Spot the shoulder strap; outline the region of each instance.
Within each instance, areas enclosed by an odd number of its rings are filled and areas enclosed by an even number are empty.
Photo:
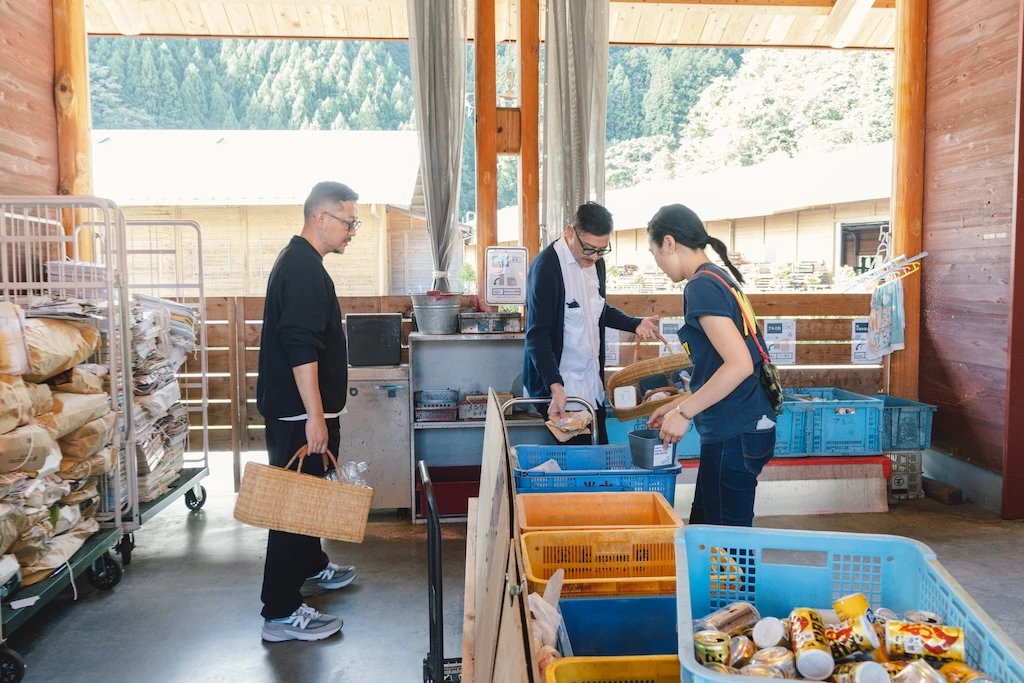
[[[760,354],[764,363],[771,363],[770,358],[761,344],[759,338],[759,330],[755,322],[750,320],[745,307],[741,303],[740,296],[746,296],[741,293],[737,292],[736,288],[725,279],[713,271],[709,270],[704,270],[697,274],[697,276],[704,274],[709,275],[717,279],[732,292],[737,301],[740,311],[748,330],[752,330],[751,335]]]

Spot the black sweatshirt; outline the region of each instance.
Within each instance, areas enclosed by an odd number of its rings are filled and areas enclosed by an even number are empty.
[[[324,413],[329,414],[341,411],[345,406],[347,394],[347,346],[342,324],[341,312],[333,281],[323,266],[323,257],[302,236],[294,236],[278,256],[268,280],[258,365],[257,406],[260,413],[267,419],[297,416],[307,412],[302,402],[293,374],[292,368],[318,361],[318,378]]]

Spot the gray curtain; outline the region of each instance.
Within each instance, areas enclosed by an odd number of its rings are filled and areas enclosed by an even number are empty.
[[[544,113],[544,190],[542,222],[544,226],[542,237],[545,244],[557,239],[570,221],[578,205],[589,200],[604,202],[605,168],[605,127],[607,103],[608,61],[609,0],[548,0],[546,18]]]
[[[428,229],[430,236],[434,270],[432,288],[450,292],[449,269],[462,242],[458,226],[458,190],[460,178],[466,83],[466,0],[407,0],[408,11],[412,78]]]

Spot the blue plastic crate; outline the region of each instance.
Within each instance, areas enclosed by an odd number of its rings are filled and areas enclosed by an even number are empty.
[[[863,592],[874,608],[884,607],[902,613],[912,609],[924,609],[942,616],[947,624],[965,629],[967,662],[1001,683],[1024,683],[1024,653],[973,601],[937,560],[935,554],[924,544],[897,536],[721,527],[697,525],[680,528],[675,537],[676,551],[679,652],[685,682],[713,681],[721,683],[748,680],[738,676],[717,674],[701,666],[694,658],[692,629],[681,627],[733,601],[752,602],[762,615],[784,618],[796,607],[829,608],[835,599],[854,592]],[[727,574],[721,573],[723,565],[734,569]]]
[[[788,410],[789,403],[803,401],[787,396],[782,414],[775,418],[777,431],[775,451],[775,457],[804,457],[806,453],[807,433],[807,413]],[[609,406],[605,423],[609,442],[613,444],[628,444],[628,433],[634,431],[647,428],[647,417],[621,423],[615,416],[613,411]],[[676,447],[676,459],[697,459],[700,455],[701,446],[700,437],[692,421],[689,429]]]
[[[900,450],[921,450],[930,448],[933,413],[937,410],[936,406],[894,397],[886,395],[882,397],[884,404],[884,409],[882,427],[881,446],[884,452]]]
[[[521,445],[516,447],[517,465],[513,468],[517,492],[524,493],[610,491],[655,491],[661,493],[670,504],[674,504],[676,477],[681,471],[681,466],[649,470],[633,467],[628,447],[619,443],[607,446],[553,446]],[[532,472],[528,470],[550,459],[555,459],[563,470],[558,472]]]
[[[677,617],[676,596],[564,598],[558,602],[565,626],[559,632],[561,650],[564,657],[586,657],[664,655],[677,654],[678,640],[676,633]]]
[[[807,455],[814,456],[845,455],[879,455],[883,452],[881,444],[881,429],[884,404],[880,398],[873,398],[834,388],[788,388],[787,394],[809,396],[816,399],[789,403],[791,411],[806,412]]]

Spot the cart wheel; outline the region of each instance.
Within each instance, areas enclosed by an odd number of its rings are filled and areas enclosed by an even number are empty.
[[[200,499],[196,497],[194,490],[189,490],[185,495],[185,503],[189,510],[198,510],[203,507],[207,499],[207,493],[204,487],[200,486],[201,495]]]
[[[133,534],[125,534],[122,538],[117,547],[117,551],[120,553],[122,565],[127,567],[131,562],[132,553],[135,547],[135,543]]]
[[[7,647],[0,647],[0,683],[19,683],[23,678],[25,670],[25,663],[21,656],[14,650]]]
[[[105,590],[109,590],[116,586],[120,581],[122,577],[122,569],[120,565],[109,553],[105,553],[99,557],[87,571],[87,578],[91,585],[98,589]]]

